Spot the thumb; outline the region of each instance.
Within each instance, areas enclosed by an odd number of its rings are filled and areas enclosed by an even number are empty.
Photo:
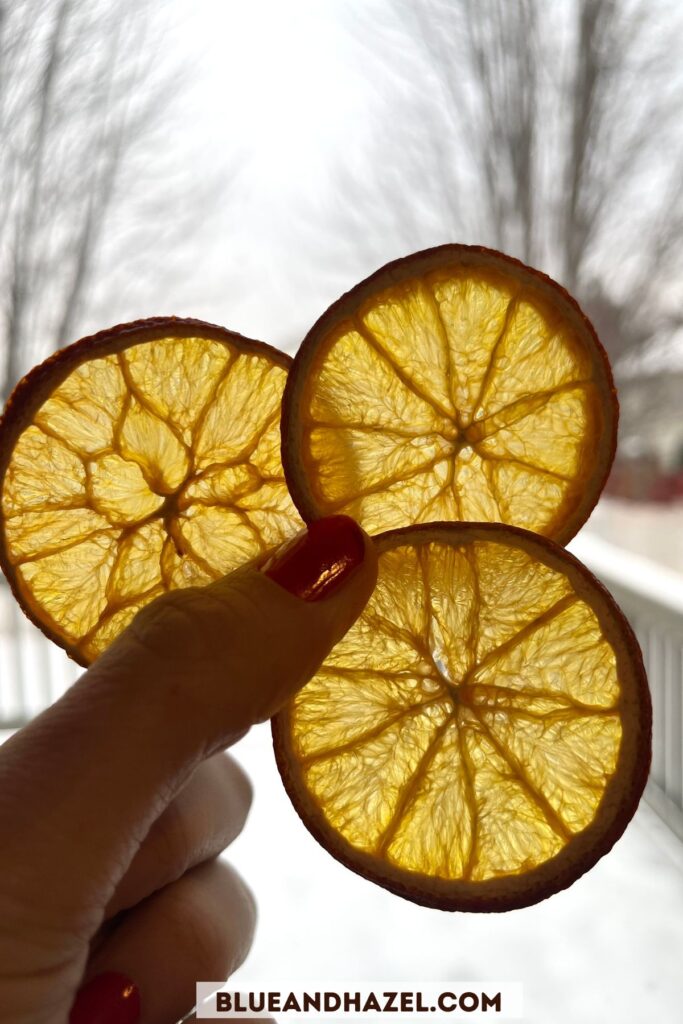
[[[52,909],[61,919],[102,909],[151,824],[201,759],[236,740],[254,723],[268,718],[310,677],[361,612],[376,583],[376,559],[373,543],[351,519],[338,516],[318,521],[260,568],[250,565],[207,587],[174,590],[144,608],[115,642],[57,703],[8,741],[0,752],[0,832],[5,836],[0,865],[11,866],[15,896],[21,892],[24,863],[27,887],[35,884],[36,857],[45,872],[40,909],[43,919]],[[99,922],[80,919],[83,927]]]
[[[140,711],[147,718],[150,731],[158,731],[161,715],[178,724],[177,752],[184,758],[198,752],[203,757],[233,741],[253,724],[270,718],[316,671],[326,656],[357,618],[374,588],[377,572],[374,545],[354,521],[344,515],[318,520],[278,551],[261,566],[249,565],[206,587],[175,590],[144,608],[126,631],[98,662],[90,674],[119,688],[126,679],[142,695]]]

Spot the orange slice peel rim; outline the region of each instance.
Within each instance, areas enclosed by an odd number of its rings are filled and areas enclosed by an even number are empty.
[[[591,415],[596,417],[595,446],[587,449],[588,457],[596,459],[585,488],[575,487],[575,506],[553,524],[547,535],[563,546],[577,533],[595,507],[609,474],[616,450],[619,409],[613,377],[607,355],[592,325],[574,298],[559,284],[547,275],[506,254],[481,246],[449,243],[410,254],[386,264],[338,298],[319,318],[306,335],[294,358],[283,396],[281,432],[282,458],[287,484],[294,503],[305,522],[333,512],[342,511],[355,517],[372,533],[385,532],[399,524],[383,524],[381,529],[372,528],[348,504],[331,509],[315,493],[315,474],[304,456],[305,397],[317,365],[327,359],[326,344],[344,321],[359,318],[364,303],[381,296],[394,286],[416,281],[449,268],[484,268],[485,273],[504,274],[546,297],[550,308],[559,312],[581,340],[592,365],[594,377],[588,382],[595,384],[600,394],[590,403]],[[484,517],[451,515],[448,521],[478,521]],[[536,532],[543,532],[526,523],[510,521],[507,525],[521,526]],[[437,514],[418,521],[423,522],[446,519]],[[412,524],[408,519],[399,526]]]
[[[299,758],[295,752],[290,729],[294,700],[272,719],[271,726],[275,758],[285,790],[304,825],[325,850],[352,871],[395,894],[421,905],[447,911],[498,912],[532,905],[571,885],[613,847],[635,813],[648,777],[651,757],[652,706],[642,656],[634,633],[611,594],[578,559],[551,540],[518,528],[494,523],[447,523],[420,524],[387,532],[374,538],[381,561],[382,554],[407,544],[419,546],[433,542],[449,544],[456,548],[468,540],[506,542],[530,552],[540,561],[565,573],[578,597],[590,595],[586,603],[595,614],[605,638],[615,653],[618,680],[627,685],[629,698],[620,712],[621,731],[616,767],[604,789],[589,825],[572,836],[560,852],[530,869],[480,881],[433,877],[396,866],[352,845],[328,820],[303,778]],[[304,701],[306,687],[300,692]]]
[[[6,476],[17,442],[42,406],[73,373],[86,363],[122,353],[128,349],[157,341],[199,338],[217,342],[240,355],[255,355],[288,372],[292,361],[289,355],[264,342],[248,338],[226,328],[197,319],[172,316],[158,316],[121,324],[85,337],[55,352],[43,362],[31,369],[15,386],[0,417],[0,499],[2,495]],[[0,500],[0,567],[22,611],[50,640],[63,649],[72,660],[85,667],[92,662],[77,649],[77,641],[71,642],[56,630],[38,605],[34,604],[31,593],[18,581],[16,566],[10,558],[4,510]]]

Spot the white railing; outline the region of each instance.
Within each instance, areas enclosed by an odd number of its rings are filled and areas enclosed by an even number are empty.
[[[653,706],[653,755],[651,771],[645,795],[647,800],[677,835],[683,839],[683,576],[588,533],[583,533],[569,545],[569,549],[587,565],[610,590],[630,622],[640,644],[651,690]]]
[[[59,696],[75,679],[81,669],[67,658],[64,652],[46,639],[25,616],[14,599],[4,579],[0,575],[0,731],[18,728]]]
[[[588,533],[583,533],[568,546],[608,587],[631,623],[641,645],[653,699],[653,762],[645,798],[683,841],[683,577]],[[25,618],[0,576],[0,730],[17,728],[58,697],[75,678],[80,670],[62,651],[44,639],[35,627]]]

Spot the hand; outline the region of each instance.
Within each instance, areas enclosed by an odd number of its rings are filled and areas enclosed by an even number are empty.
[[[0,1022],[21,1024],[171,1024],[193,1007],[195,981],[227,977],[245,959],[255,924],[255,903],[243,880],[216,856],[241,831],[250,803],[250,784],[236,762],[221,750],[238,740],[254,723],[267,720],[309,678],[360,613],[377,579],[373,544],[349,518],[335,517],[320,521],[261,568],[250,565],[209,586],[172,591],[145,607],[116,641],[60,700],[3,745],[0,759]]]

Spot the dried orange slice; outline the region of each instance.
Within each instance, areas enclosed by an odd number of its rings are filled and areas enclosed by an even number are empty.
[[[283,782],[304,823],[325,848],[352,870],[417,903],[452,910],[505,910],[532,904],[571,884],[612,847],[634,812],[646,780],[650,757],[651,707],[641,656],[632,631],[610,595],[576,559],[552,542],[521,530],[494,524],[441,524],[392,531],[378,537],[379,575],[377,587],[364,612],[319,671],[273,723],[274,747]]]
[[[285,392],[283,415],[283,464],[293,500],[306,521],[340,511],[355,517],[370,533],[435,520],[499,521],[529,529],[565,543],[574,535],[592,510],[610,469],[615,449],[618,408],[608,360],[591,326],[569,294],[549,278],[500,253],[477,247],[445,245],[390,263],[334,303],[312,328],[295,358]]]
[[[0,563],[23,609],[41,629],[82,665],[91,662],[123,629],[142,606],[168,589],[210,582],[281,541],[301,525],[287,490],[280,461],[279,407],[291,359],[267,345],[196,320],[157,318],[116,327],[85,339],[55,354],[19,383],[0,422]]]

